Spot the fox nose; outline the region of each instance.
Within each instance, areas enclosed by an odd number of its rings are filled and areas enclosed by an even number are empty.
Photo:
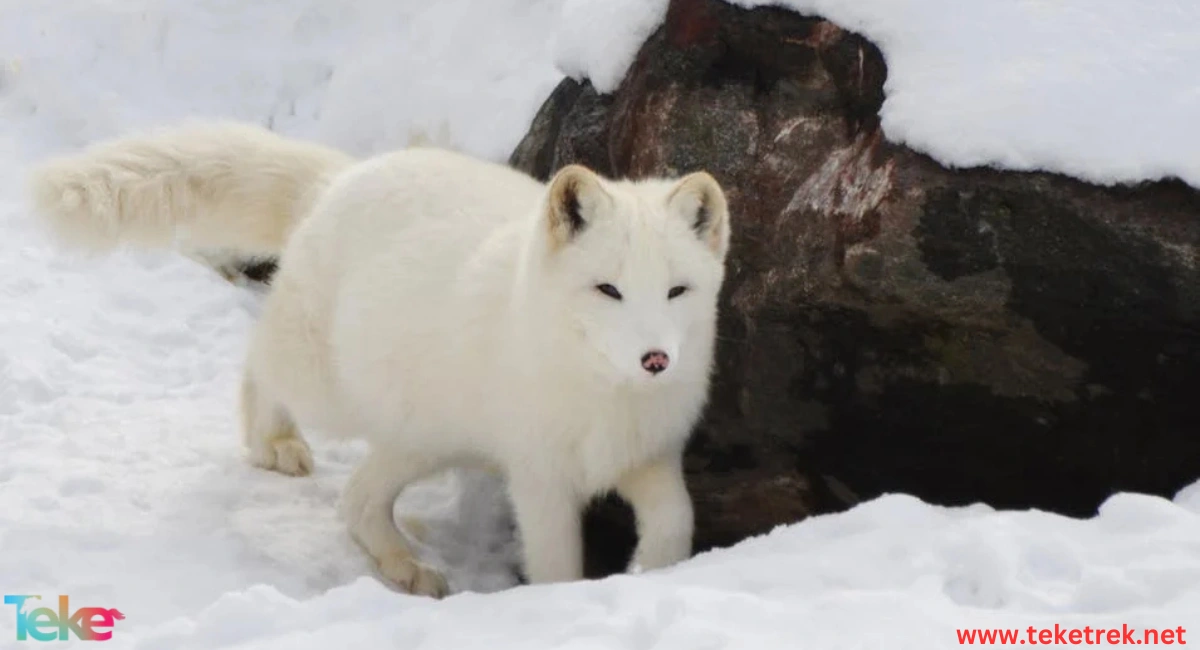
[[[642,367],[649,372],[656,375],[666,370],[669,364],[669,356],[664,352],[660,350],[652,350],[643,355],[641,359]]]

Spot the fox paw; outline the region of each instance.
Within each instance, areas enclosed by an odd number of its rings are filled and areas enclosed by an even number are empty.
[[[438,571],[414,560],[411,556],[398,554],[385,557],[378,561],[378,567],[381,574],[396,587],[409,594],[427,596],[438,598],[444,597],[448,592],[448,585],[443,575]]]
[[[311,451],[307,443],[302,439],[293,435],[272,440],[260,447],[251,450],[251,463],[258,467],[279,472],[291,476],[307,476],[313,471],[314,463]]]

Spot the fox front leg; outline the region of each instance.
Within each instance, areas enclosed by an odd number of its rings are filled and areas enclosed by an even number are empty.
[[[581,519],[582,503],[572,489],[552,482],[526,476],[510,478],[509,489],[523,546],[526,577],[531,584],[575,581],[583,578],[583,564]]]
[[[691,556],[694,519],[692,502],[685,483],[681,456],[654,461],[629,472],[618,481],[617,491],[633,508],[637,522],[638,542],[629,570],[649,570],[670,566]]]

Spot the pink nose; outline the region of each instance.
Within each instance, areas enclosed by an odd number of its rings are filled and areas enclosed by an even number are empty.
[[[647,371],[653,374],[657,374],[666,370],[669,364],[669,357],[665,352],[658,350],[653,350],[644,354],[641,360],[642,367]]]

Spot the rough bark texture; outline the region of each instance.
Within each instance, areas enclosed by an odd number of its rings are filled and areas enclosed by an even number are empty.
[[[697,513],[697,550],[728,544],[813,513],[833,511],[887,491],[905,491],[944,505],[983,501],[997,507],[1033,507],[1086,516],[1115,489],[1168,495],[1200,476],[1200,272],[1200,193],[1176,181],[1106,189],[1053,174],[946,169],[925,156],[885,141],[878,122],[887,64],[874,44],[825,20],[771,8],[741,10],[714,0],[673,0],[664,26],[646,43],[619,90],[601,97],[587,84],[566,80],[546,103],[510,163],[543,179],[567,163],[582,163],[611,176],[636,177],[707,169],[726,187],[737,223],[722,306],[718,366],[710,408],[689,449],[687,465]],[[591,574],[619,569],[632,541],[630,516],[610,498],[588,521]]]

